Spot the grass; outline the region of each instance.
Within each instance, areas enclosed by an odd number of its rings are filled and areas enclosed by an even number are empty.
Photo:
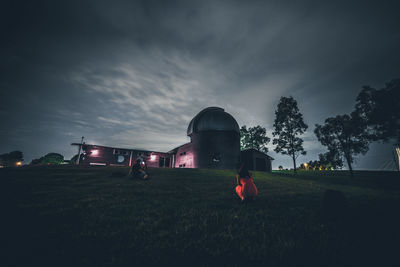
[[[250,265],[287,266],[332,266],[399,265],[398,252],[400,237],[399,225],[400,175],[394,172],[357,172],[355,180],[348,178],[346,172],[301,172],[296,176],[288,172],[255,173],[255,182],[259,190],[259,196],[255,202],[241,204],[233,192],[235,185],[234,172],[225,170],[172,169],[150,169],[151,179],[146,182],[126,177],[127,169],[114,167],[49,167],[0,169],[0,187],[2,214],[2,236],[7,247],[3,251],[2,266],[141,266],[146,265],[179,266],[207,266],[212,265],[235,266]],[[350,212],[345,216],[332,221],[322,221],[320,214],[322,197],[326,189],[341,190],[347,198]]]

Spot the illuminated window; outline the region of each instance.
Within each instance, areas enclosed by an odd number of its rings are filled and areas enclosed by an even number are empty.
[[[123,155],[119,155],[117,159],[117,162],[120,163],[124,162],[125,161],[125,157]]]

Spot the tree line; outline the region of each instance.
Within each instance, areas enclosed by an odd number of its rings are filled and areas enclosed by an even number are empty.
[[[12,167],[21,166],[24,159],[23,152],[19,151],[13,151],[8,153],[2,154],[0,156],[0,166],[5,167]],[[56,165],[63,164],[65,163],[64,156],[60,154],[56,153],[49,153],[39,158],[35,159],[33,159],[30,163],[30,165]]]
[[[11,151],[13,152],[5,153],[0,155],[0,166],[5,167],[12,167],[22,165],[23,160],[23,153],[20,151]]]
[[[326,119],[323,124],[316,124],[314,132],[319,142],[328,149],[327,153],[319,154],[319,165],[328,168],[341,168],[346,161],[351,177],[354,177],[353,168],[354,156],[366,153],[369,149],[369,144],[374,141],[380,141],[387,142],[393,140],[395,145],[400,145],[400,79],[395,79],[385,84],[384,88],[376,89],[369,86],[364,86],[356,99],[354,110],[349,114],[338,115]],[[293,161],[293,169],[296,174],[296,160],[298,156],[306,154],[301,136],[305,133],[308,128],[298,107],[297,102],[293,96],[280,98],[275,114],[273,137],[274,151],[281,154],[290,156]],[[268,152],[267,146],[270,140],[266,133],[266,129],[260,126],[250,127],[242,126],[240,130],[241,149],[253,148],[263,152]]]

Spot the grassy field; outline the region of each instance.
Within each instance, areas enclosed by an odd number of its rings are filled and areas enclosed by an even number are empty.
[[[400,174],[393,172],[356,172],[356,178],[351,180],[346,172],[301,172],[296,176],[287,172],[255,173],[255,182],[259,190],[258,200],[243,205],[233,192],[235,184],[234,172],[221,170],[171,169],[150,169],[151,177],[148,181],[131,179],[125,175],[129,169],[101,167],[25,167],[14,169],[0,169],[0,187],[2,215],[1,235],[6,248],[1,249],[3,266],[139,266],[149,265],[176,266],[244,266],[260,265],[278,266],[399,266],[400,216]],[[325,189],[341,190],[347,198],[349,212],[337,219],[326,221],[321,218],[321,203]]]

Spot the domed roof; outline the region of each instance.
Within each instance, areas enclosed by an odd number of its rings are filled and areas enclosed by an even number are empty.
[[[189,124],[187,131],[187,135],[190,136],[192,133],[202,131],[208,130],[225,131],[236,131],[239,135],[239,126],[235,119],[228,113],[224,111],[224,109],[217,107],[209,107],[199,112],[194,118],[193,118]]]

